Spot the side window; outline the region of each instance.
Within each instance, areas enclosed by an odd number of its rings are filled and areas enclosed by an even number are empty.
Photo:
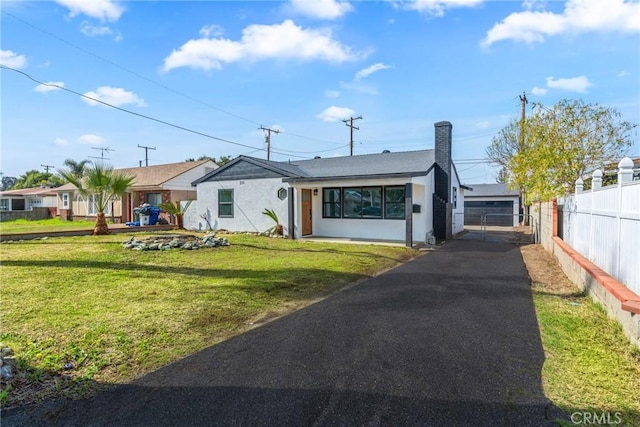
[[[234,218],[234,194],[233,189],[218,189],[218,217]]]
[[[62,193],[62,206],[64,209],[68,209],[69,207],[69,193]]]

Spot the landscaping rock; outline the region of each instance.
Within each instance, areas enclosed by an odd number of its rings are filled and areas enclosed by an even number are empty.
[[[167,250],[174,249],[195,250],[203,248],[209,248],[221,246],[229,246],[230,244],[226,238],[220,238],[216,237],[216,233],[209,233],[204,236],[200,237],[193,235],[166,235],[150,237],[145,239],[139,240],[134,237],[132,237],[122,243],[124,249],[129,249],[133,250],[146,251]]]

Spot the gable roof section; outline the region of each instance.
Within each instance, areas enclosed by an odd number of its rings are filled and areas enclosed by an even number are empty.
[[[113,171],[129,174],[135,176],[135,183],[129,188],[133,189],[147,187],[158,187],[170,180],[197,167],[209,162],[215,165],[213,161],[205,159],[206,160],[192,161],[133,168],[116,169]],[[65,191],[72,191],[77,188],[71,183],[68,183],[54,189],[56,192]]]
[[[22,189],[8,190],[0,192],[0,196],[9,197],[36,197],[57,196],[56,192],[57,188],[53,188],[47,187],[44,188],[40,187],[34,187],[32,188],[26,188]]]
[[[321,179],[342,178],[361,178],[381,176],[404,175],[425,175],[434,164],[434,150],[423,150],[404,152],[369,154],[363,155],[280,162],[271,161],[245,156],[240,156],[218,169],[193,182],[192,185],[208,181],[228,179],[232,179],[234,168],[240,169],[240,163],[244,162],[271,172],[273,177],[280,176],[286,181],[309,181]],[[252,176],[248,174],[235,176],[236,179],[255,179],[265,177],[261,174],[256,173]]]
[[[192,183],[194,186],[202,182],[233,179],[255,179],[269,177],[299,177],[307,175],[297,166],[288,162],[278,162],[241,155],[219,168],[209,173]]]
[[[473,188],[473,193],[465,194],[465,198],[472,197],[517,197],[519,194],[518,190],[512,190],[508,188],[507,184],[473,184],[469,185]]]
[[[160,186],[166,182],[186,172],[211,161],[209,160],[201,160],[199,161],[194,161],[166,164],[142,167],[117,169],[117,172],[126,173],[135,176],[135,181],[131,188],[156,186]]]

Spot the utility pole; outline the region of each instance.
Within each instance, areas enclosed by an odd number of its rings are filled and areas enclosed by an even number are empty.
[[[138,144],[137,147],[145,149],[145,166],[148,166],[148,150],[156,150],[156,148],[154,147],[142,146]]]
[[[105,158],[104,155],[105,152],[110,153],[108,152],[115,151],[115,150],[108,147],[91,147],[92,149],[101,151],[101,156],[99,157],[88,156],[91,158],[98,159],[102,161],[106,160],[110,160],[109,158]]]
[[[52,165],[45,165],[41,164],[41,167],[45,168],[47,175],[49,172],[50,167],[52,169],[56,167]]]
[[[519,151],[522,151],[524,147],[525,135],[525,121],[526,105],[528,102],[525,91],[523,94],[519,96],[521,103],[521,113],[520,130],[519,147]]]
[[[275,129],[266,128],[262,126],[260,126],[259,130],[263,130],[267,133],[265,133],[265,137],[267,149],[267,160],[270,160],[270,154],[271,144],[270,142],[271,132],[278,134],[281,132],[279,130]]]
[[[359,120],[364,119],[360,116],[355,118],[353,117],[348,118],[350,119],[345,119],[341,120],[346,124],[346,126],[350,128],[350,156],[353,156],[353,142],[354,144],[353,135],[353,131],[354,129],[359,130],[359,127],[354,126],[353,124],[354,120]]]
[[[526,109],[526,105],[528,102],[525,91],[523,94],[519,96],[521,103],[521,114],[520,127],[519,144],[519,148],[518,153],[522,153],[524,151],[525,139],[525,129]],[[522,223],[526,226],[530,225],[529,224],[529,207],[525,203],[526,194],[520,187],[519,192],[519,196],[520,202],[522,206],[522,210],[524,215]]]

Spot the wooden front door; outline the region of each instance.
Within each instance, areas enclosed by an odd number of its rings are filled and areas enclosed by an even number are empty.
[[[312,197],[310,189],[302,189],[302,209],[301,213],[302,219],[302,235],[312,235]]]

